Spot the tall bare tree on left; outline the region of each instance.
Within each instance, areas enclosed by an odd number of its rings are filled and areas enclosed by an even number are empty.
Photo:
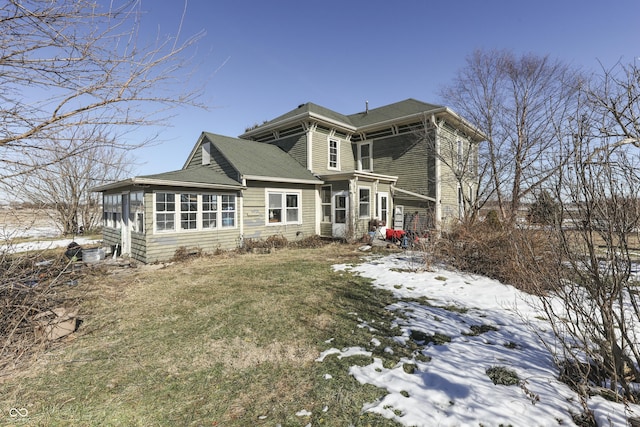
[[[179,33],[183,22],[176,21],[176,35],[149,37],[141,31],[141,21],[144,17],[139,0],[98,1],[94,0],[5,0],[0,6],[0,184],[15,188],[14,178],[42,169],[53,170],[53,165],[77,156],[91,157],[137,147],[150,141],[127,142],[121,135],[138,127],[165,122],[173,107],[187,105],[205,107],[199,100],[202,86],[189,81],[192,48],[204,33],[198,33],[186,38]],[[80,136],[84,138],[81,144],[77,143]]]

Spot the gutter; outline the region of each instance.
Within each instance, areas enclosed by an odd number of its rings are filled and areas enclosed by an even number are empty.
[[[101,192],[126,186],[137,186],[152,185],[163,186],[186,187],[228,190],[242,190],[246,189],[246,186],[240,185],[203,183],[182,181],[163,180],[148,178],[135,177],[124,180],[91,188],[91,192]]]
[[[243,175],[242,178],[243,182],[246,182],[246,180],[269,182],[294,183],[303,184],[319,185],[324,184],[324,181],[315,179],[299,179],[293,178],[271,177],[267,176],[247,175]]]

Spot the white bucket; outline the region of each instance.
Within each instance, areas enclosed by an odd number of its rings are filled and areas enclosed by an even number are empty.
[[[82,249],[82,261],[89,263],[94,263],[104,259],[106,254],[102,248],[95,248],[91,249]]]

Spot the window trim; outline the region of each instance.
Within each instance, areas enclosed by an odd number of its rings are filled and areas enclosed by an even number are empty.
[[[176,195],[179,196],[179,209],[177,209],[177,213],[179,216],[179,232],[192,232],[197,231],[201,229],[200,225],[201,209],[201,195],[197,193],[191,192],[176,193]],[[193,202],[189,200],[187,202],[183,201],[183,196],[195,196],[195,212],[189,209],[184,211],[182,209],[182,205],[185,204],[191,205]],[[189,217],[186,221],[189,223],[193,222],[196,226],[192,228],[183,228],[183,215],[185,214],[189,215],[195,213],[195,217],[192,221]]]
[[[122,193],[103,194],[103,226],[109,228],[118,229],[118,230],[122,228]]]
[[[371,197],[372,191],[371,187],[363,186],[358,186],[358,218],[362,219],[371,218]],[[368,193],[367,203],[364,203],[361,201],[362,197],[360,192],[366,190]],[[367,204],[367,213],[363,216],[361,207],[363,204]]]
[[[389,222],[390,202],[389,192],[377,192],[376,214],[376,218],[385,223],[386,226]],[[383,218],[383,213],[382,200],[384,197],[386,200],[386,207],[383,212],[386,214],[386,218]]]
[[[176,202],[176,197],[179,193],[168,192],[164,191],[153,192],[153,225],[154,233],[167,233],[176,232],[178,213],[179,215],[179,202]],[[162,194],[173,195],[173,210],[159,211],[157,208],[157,202],[158,204],[157,195]],[[158,229],[158,213],[169,214],[173,214],[173,229]],[[165,201],[164,204],[170,203]]]
[[[321,218],[320,217],[320,222],[325,223],[332,223],[333,207],[333,202],[332,185],[322,185],[320,191],[320,202],[321,210],[320,214]],[[328,191],[329,198],[328,202],[323,201],[322,197],[324,191]],[[328,206],[329,212],[328,221],[325,221],[324,209]]]
[[[162,191],[153,191],[153,233],[156,234],[205,232],[218,231],[224,229],[237,229],[238,199],[237,193],[217,193],[213,192],[199,193],[191,191],[182,192]],[[157,194],[172,194],[174,197],[174,211],[166,211],[168,213],[173,213],[174,217],[174,225],[173,229],[160,230],[157,226],[157,214],[165,211],[157,211]],[[196,228],[182,229],[182,195],[196,195]],[[203,196],[215,196],[215,209],[203,211]],[[215,216],[215,227],[203,227],[203,213],[213,213]],[[230,219],[233,225],[223,225]],[[223,200],[229,197],[232,199],[232,203]],[[229,205],[233,209],[224,209],[225,205]],[[194,211],[183,211],[192,213]]]
[[[302,224],[302,190],[267,188],[265,190],[265,225],[268,226],[298,225]],[[271,215],[270,211],[272,210],[269,202],[272,195],[279,195],[280,201],[279,209],[282,211],[280,221],[273,221],[270,219]],[[295,196],[297,201],[297,205],[295,208],[287,206],[288,196]],[[288,221],[288,212],[293,209],[297,210],[297,221]]]
[[[367,171],[369,172],[373,171],[373,141],[369,140],[367,141],[361,142],[357,144],[357,166],[358,170],[363,171]],[[369,156],[367,157],[369,161],[369,168],[363,168],[362,159],[363,159],[362,154],[362,146],[369,146]]]
[[[130,208],[129,217],[130,215],[129,221],[131,225],[131,229],[133,232],[144,233],[145,229],[145,205],[144,201],[145,195],[144,191],[133,191],[129,193],[129,210]],[[139,195],[142,197],[138,200]]]
[[[328,138],[328,142],[327,146],[328,150],[328,159],[327,168],[331,170],[340,170],[341,159],[340,152],[340,140],[336,138]],[[332,143],[335,143],[335,165],[332,165]]]

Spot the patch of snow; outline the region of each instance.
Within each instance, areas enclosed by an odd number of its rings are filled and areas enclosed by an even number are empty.
[[[374,412],[408,426],[461,425],[575,425],[571,415],[584,412],[578,395],[557,379],[558,371],[547,345],[553,345],[555,338],[548,323],[542,320],[536,299],[500,282],[483,277],[435,267],[430,271],[416,271],[420,258],[404,253],[373,259],[356,266],[333,266],[336,271],[350,271],[373,280],[374,285],[392,292],[399,300],[386,308],[398,314],[392,325],[399,327],[399,335],[391,338],[403,346],[412,338],[412,333],[423,337],[446,336],[451,341],[426,344],[418,351],[427,362],[405,359],[392,368],[386,368],[378,357],[369,366],[352,366],[349,371],[357,381],[384,389],[388,392],[381,400],[364,405],[363,411]],[[600,426],[626,426],[628,417],[640,415],[640,406],[614,403],[599,397],[593,397],[587,402]],[[497,366],[504,367],[516,372],[520,381],[516,386],[495,385],[487,374],[487,369]],[[341,350],[332,348],[323,352],[317,361],[322,362],[327,355],[336,354],[341,358],[356,354],[372,355],[357,346]],[[417,366],[413,373],[406,373],[402,362],[409,362]],[[428,297],[428,306],[415,301],[418,297]],[[372,337],[371,341],[375,346],[378,338]],[[479,327],[483,328],[481,333],[476,333]]]

